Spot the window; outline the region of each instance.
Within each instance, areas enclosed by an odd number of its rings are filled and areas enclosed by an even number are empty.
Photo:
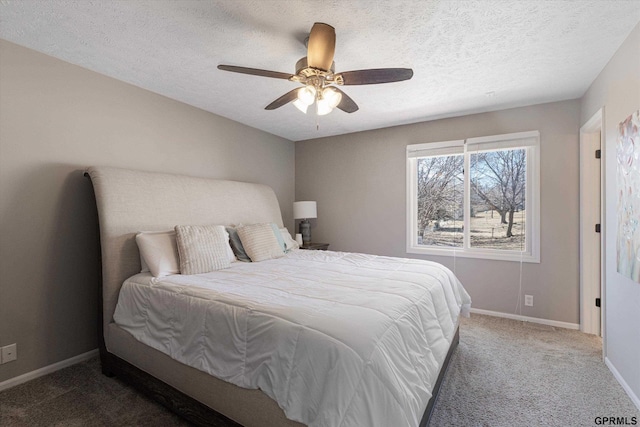
[[[407,252],[414,253],[535,262],[539,261],[539,131],[407,146]]]

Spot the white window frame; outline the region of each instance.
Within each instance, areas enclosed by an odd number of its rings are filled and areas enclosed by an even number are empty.
[[[408,145],[406,149],[406,182],[407,220],[406,253],[417,254],[462,257],[535,263],[540,263],[540,133],[536,131],[524,132],[440,142]],[[512,251],[497,249],[475,248],[470,247],[470,173],[470,157],[473,146],[478,147],[480,144],[495,150],[513,148],[523,148],[527,150],[526,187],[525,208],[526,212],[525,251]],[[464,155],[464,231],[462,247],[442,247],[418,245],[417,218],[417,161],[421,156],[450,155],[456,152]]]

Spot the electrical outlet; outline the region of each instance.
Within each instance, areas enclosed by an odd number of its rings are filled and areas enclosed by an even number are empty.
[[[2,364],[17,360],[17,346],[15,343],[2,347],[1,350],[1,362]]]
[[[524,305],[527,306],[533,306],[533,296],[531,295],[525,295],[525,300]]]

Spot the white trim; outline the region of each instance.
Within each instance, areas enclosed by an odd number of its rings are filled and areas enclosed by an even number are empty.
[[[546,319],[524,316],[515,314],[498,312],[494,311],[472,308],[469,310],[473,313],[516,320],[540,324],[574,330],[579,330],[580,325],[578,324],[565,322]]]
[[[603,152],[602,135],[602,110],[598,110],[580,129],[579,160],[580,166],[580,321],[581,331],[592,334],[601,335],[601,318],[602,310],[594,306],[595,297],[600,297],[602,303],[602,267],[604,263],[602,257],[604,244],[602,231],[597,235],[593,229],[595,223],[603,224],[602,217],[603,194],[602,173],[603,159],[598,160],[594,158],[594,150],[599,149]],[[588,172],[598,170],[600,176],[596,176],[593,172]],[[597,256],[594,251],[598,250]]]
[[[606,128],[605,107],[600,108],[601,120],[601,184],[601,237],[601,333],[603,344],[602,355],[605,360],[607,356],[607,344],[606,323],[607,301],[606,292],[607,294],[606,269],[606,247],[607,235],[606,226],[607,222],[606,213],[606,163],[607,159],[606,154],[606,144],[605,140]]]
[[[602,122],[604,115],[604,107],[602,107],[597,111],[596,111],[592,117],[583,125],[581,126],[580,131],[583,132],[593,132],[601,129],[603,124]]]
[[[460,256],[465,256],[467,253],[472,254],[470,247],[467,247],[466,242],[470,242],[471,218],[471,183],[468,177],[470,175],[469,171],[471,171],[470,162],[470,157],[466,151],[467,147],[465,144],[465,153],[463,167],[463,210],[463,245],[460,252],[459,251]],[[458,255],[457,247],[455,249],[454,256]]]
[[[412,247],[416,246],[417,242],[413,227],[410,225],[417,221],[417,172],[413,166],[415,164],[414,160],[407,155],[406,159],[406,237],[405,241],[406,245],[406,252],[410,251]],[[407,147],[407,154],[408,154],[409,147]]]
[[[451,141],[446,141],[426,143],[412,144],[406,146],[406,150],[408,153],[418,151],[435,149],[457,147],[459,147],[461,153],[464,144],[464,140],[449,140]]]
[[[536,130],[534,131],[529,131],[507,134],[479,137],[475,137],[466,139],[466,144],[475,144],[489,142],[493,142],[513,140],[530,139],[540,139],[540,132]],[[523,146],[523,144],[519,144],[519,146]]]
[[[452,257],[455,250],[455,257],[466,258],[470,258],[505,261],[513,261],[520,262],[521,260],[526,263],[540,263],[540,258],[529,254],[514,251],[498,250],[471,248],[465,249],[462,247],[439,248],[434,246],[428,246],[424,247],[418,246],[416,242],[414,247],[407,246],[406,253],[441,256],[448,256]]]
[[[530,252],[529,254],[524,254],[520,261],[525,261],[525,258],[529,257],[536,260],[531,262],[540,263],[541,253],[541,236],[542,232],[541,225],[541,213],[540,209],[541,185],[540,178],[541,174],[540,170],[541,166],[541,146],[538,132],[538,138],[534,149],[528,147],[527,151],[529,157],[527,167],[527,198],[526,202],[527,216],[526,221],[534,225],[530,228],[527,237],[528,241],[527,245]],[[529,188],[534,188],[536,191],[529,191]],[[528,183],[534,183],[533,187]],[[533,161],[533,167],[530,166]]]
[[[90,359],[97,355],[98,355],[98,348],[90,351],[50,365],[44,367],[19,376],[0,382],[0,391],[2,391],[18,385],[54,372],[73,365]]]
[[[637,396],[635,394],[631,388],[626,382],[622,376],[617,370],[613,364],[609,359],[605,357],[605,363],[612,373],[616,379],[625,391],[631,400],[640,411],[640,398]]]

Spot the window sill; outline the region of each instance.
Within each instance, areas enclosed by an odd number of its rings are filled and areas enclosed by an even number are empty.
[[[533,255],[529,253],[512,252],[508,253],[500,253],[496,251],[480,250],[467,249],[467,250],[460,249],[455,251],[451,249],[442,249],[430,247],[428,248],[417,246],[407,246],[406,251],[407,253],[414,254],[443,256],[465,258],[487,259],[489,260],[510,261],[532,263],[540,263],[540,259],[539,255]]]

